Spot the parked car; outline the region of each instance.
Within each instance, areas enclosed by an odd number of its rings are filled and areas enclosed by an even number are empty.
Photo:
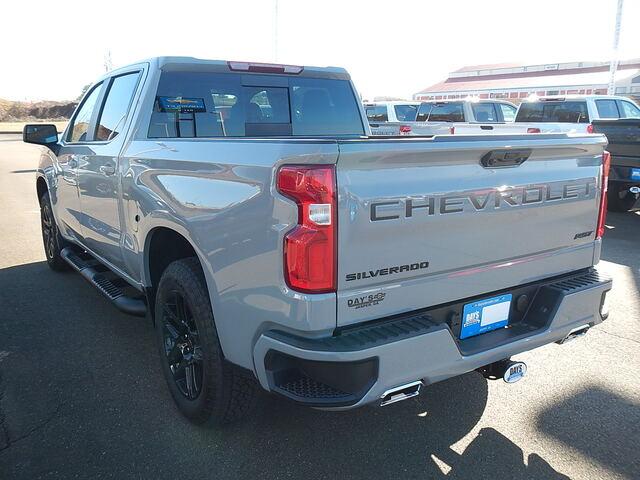
[[[417,123],[447,122],[451,123],[456,134],[521,133],[527,133],[527,127],[513,124],[517,107],[509,102],[500,100],[468,99],[464,100],[452,100],[423,102],[419,107],[416,119]]]
[[[417,111],[421,102],[391,101],[364,103],[365,112],[371,131],[372,135],[381,136],[394,136],[411,135],[428,136],[448,134],[453,134],[453,124],[445,122],[435,122],[427,124],[415,122]]]
[[[593,132],[605,134],[608,140],[607,150],[611,153],[611,167],[608,185],[608,205],[610,210],[617,211],[627,211],[640,207],[640,109],[626,101],[618,103],[619,111],[611,111],[610,115],[616,113],[631,116],[635,114],[634,118],[627,118],[600,120],[593,120]]]
[[[485,377],[513,382],[523,377],[527,366],[510,358],[541,345],[573,339],[607,318],[605,297],[612,283],[596,271],[605,219],[603,188],[608,174],[604,135],[520,135],[382,139],[369,136],[367,120],[346,70],[163,57],[124,67],[102,76],[86,93],[61,137],[53,125],[26,125],[23,140],[45,146],[35,178],[47,264],[54,270],[74,268],[120,310],[153,320],[163,374],[179,410],[195,423],[224,423],[246,415],[258,386],[304,405],[340,411],[368,404],[386,405],[418,395],[422,386],[478,369]]]
[[[568,132],[573,133],[594,133],[592,121],[602,119],[631,118],[640,118],[640,109],[632,101],[625,97],[596,95],[569,95],[565,96],[533,97],[523,102],[519,107],[515,120],[516,124],[520,123],[539,128],[542,133]]]

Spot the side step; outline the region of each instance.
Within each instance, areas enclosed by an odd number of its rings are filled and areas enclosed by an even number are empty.
[[[75,270],[109,300],[121,311],[127,314],[142,317],[146,315],[147,307],[145,301],[142,297],[137,298],[132,296],[127,296],[123,290],[128,284],[88,254],[79,252],[71,247],[66,247],[61,252],[61,257]]]

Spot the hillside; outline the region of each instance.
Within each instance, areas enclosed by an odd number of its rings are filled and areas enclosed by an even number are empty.
[[[67,120],[73,112],[77,104],[71,101],[63,102],[46,101],[36,102],[23,102],[0,99],[0,122],[50,121],[56,121]]]

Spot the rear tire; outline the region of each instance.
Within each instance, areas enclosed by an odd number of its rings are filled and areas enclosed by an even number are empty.
[[[45,192],[40,199],[41,223],[42,233],[44,248],[48,266],[53,270],[58,272],[68,270],[69,267],[65,260],[61,257],[60,253],[67,244],[61,236],[52,211],[51,203],[49,193]]]
[[[633,209],[638,201],[638,195],[629,192],[629,185],[612,185],[610,182],[607,201],[608,203],[608,210],[616,212],[627,212]]]
[[[231,364],[224,359],[217,333],[205,280],[200,264],[195,257],[173,261],[163,273],[158,286],[155,304],[155,325],[163,372],[171,394],[180,412],[195,424],[223,425],[237,420],[248,414],[255,402],[257,384],[252,375]]]

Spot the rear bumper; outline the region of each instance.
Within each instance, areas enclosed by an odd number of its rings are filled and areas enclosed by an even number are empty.
[[[440,321],[442,311],[450,309],[453,315],[466,301],[382,320],[348,330],[337,336],[311,339],[271,330],[261,335],[254,346],[254,362],[258,379],[264,388],[310,406],[335,409],[348,409],[371,403],[378,403],[387,390],[418,380],[429,384],[469,372],[494,362],[543,345],[563,340],[573,331],[584,326],[592,326],[602,322],[601,309],[605,293],[611,289],[612,281],[601,276],[595,268],[550,281],[528,286],[535,290],[527,309],[520,319],[509,328],[497,330],[460,341],[452,331],[451,322]]]

